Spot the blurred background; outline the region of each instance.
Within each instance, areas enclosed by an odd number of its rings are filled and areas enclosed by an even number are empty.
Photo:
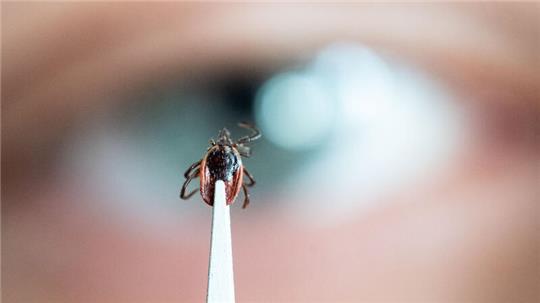
[[[235,126],[238,121],[252,121],[262,130],[263,139],[252,144],[253,156],[243,162],[259,182],[251,192],[251,205],[243,211],[237,201],[231,208],[237,301],[242,302],[538,302],[540,286],[538,165],[540,10],[539,3],[369,4],[65,3],[2,3],[2,298],[4,302],[200,302],[205,299],[211,211],[198,195],[188,201],[178,199],[185,169],[203,156],[209,141],[225,125],[237,139],[246,133]]]

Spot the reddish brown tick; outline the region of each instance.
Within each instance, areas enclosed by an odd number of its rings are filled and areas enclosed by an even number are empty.
[[[200,176],[200,192],[203,199],[206,203],[212,206],[213,202],[215,185],[216,181],[221,180],[225,183],[226,197],[226,201],[227,205],[232,204],[237,196],[241,188],[243,189],[245,198],[242,208],[246,208],[250,201],[247,187],[251,187],[255,185],[255,180],[242,164],[241,157],[251,157],[251,151],[247,144],[261,137],[260,131],[255,127],[247,123],[239,123],[238,126],[251,130],[252,134],[241,138],[234,142],[231,138],[230,132],[225,128],[220,131],[217,141],[210,139],[210,146],[202,159],[192,164],[187,170],[184,175],[186,179],[182,187],[180,195],[182,199],[186,200],[193,196],[198,190],[194,190],[186,195],[186,190],[191,180]],[[249,183],[243,183],[243,178],[244,174],[249,180]]]

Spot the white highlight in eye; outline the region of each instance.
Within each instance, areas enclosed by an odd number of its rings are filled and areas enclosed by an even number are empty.
[[[256,107],[257,119],[264,131],[266,138],[282,148],[293,150],[298,150],[310,148],[322,143],[331,128],[334,121],[334,115],[335,105],[317,79],[308,74],[299,72],[291,72],[278,75],[266,83],[258,94]]]
[[[299,131],[291,121],[304,109],[315,105],[305,102],[306,94],[290,93],[299,90],[300,81],[271,80],[269,85],[272,89],[271,94],[264,90],[261,111],[263,130],[273,133],[272,138],[279,146],[290,147],[294,140],[302,140],[304,135],[310,133],[309,127],[316,125],[318,120],[336,122],[332,124],[324,124],[325,132],[332,132],[332,136],[325,138],[325,147],[311,165],[291,176],[290,184],[294,184],[290,191],[294,193],[289,199],[296,202],[289,205],[298,209],[289,213],[305,215],[315,223],[339,221],[370,205],[379,197],[396,190],[417,184],[439,170],[457,149],[460,137],[460,115],[446,93],[430,79],[416,71],[385,60],[371,50],[355,45],[336,45],[323,50],[309,67],[305,69],[302,79],[309,79],[317,96],[324,96],[324,109],[317,112],[321,116],[305,118],[308,123]],[[289,104],[294,104],[297,108],[292,112]],[[314,132],[320,132],[319,125]],[[301,209],[311,209],[307,213]],[[337,110],[327,111],[328,107]]]

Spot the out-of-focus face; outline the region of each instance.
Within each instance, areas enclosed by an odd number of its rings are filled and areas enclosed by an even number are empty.
[[[538,4],[336,4],[34,3],[2,3],[2,257],[3,301],[11,302],[199,302],[205,299],[211,210],[198,195],[186,202],[178,199],[185,169],[204,155],[210,137],[225,126],[231,130],[233,141],[246,134],[235,126],[238,121],[254,121],[261,129],[264,139],[250,144],[252,156],[242,162],[257,180],[248,209],[242,210],[238,202],[231,206],[236,295],[239,302],[535,302],[539,292],[537,161],[538,157]]]

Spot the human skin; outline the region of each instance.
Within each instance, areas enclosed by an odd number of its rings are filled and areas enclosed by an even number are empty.
[[[271,70],[306,57],[331,41],[344,39],[363,43],[377,50],[396,55],[441,78],[471,106],[480,124],[474,131],[478,138],[453,167],[431,184],[387,197],[394,203],[328,229],[310,229],[273,211],[259,220],[244,217],[234,225],[235,264],[238,301],[309,302],[318,301],[479,302],[534,302],[538,295],[538,195],[535,187],[538,144],[533,134],[538,110],[538,4],[345,4],[226,4],[140,3],[132,4],[96,3],[2,3],[2,211],[3,297],[6,302],[107,302],[203,301],[209,222],[182,222],[173,234],[146,233],[117,224],[114,216],[93,212],[82,206],[104,197],[84,195],[68,181],[56,178],[55,156],[64,137],[82,120],[98,111],[106,111],[129,99],[125,97],[137,89],[175,77],[188,80],[197,75],[222,74],[229,70],[245,71],[254,66],[261,70]],[[513,113],[523,119],[512,120],[508,113]]]

